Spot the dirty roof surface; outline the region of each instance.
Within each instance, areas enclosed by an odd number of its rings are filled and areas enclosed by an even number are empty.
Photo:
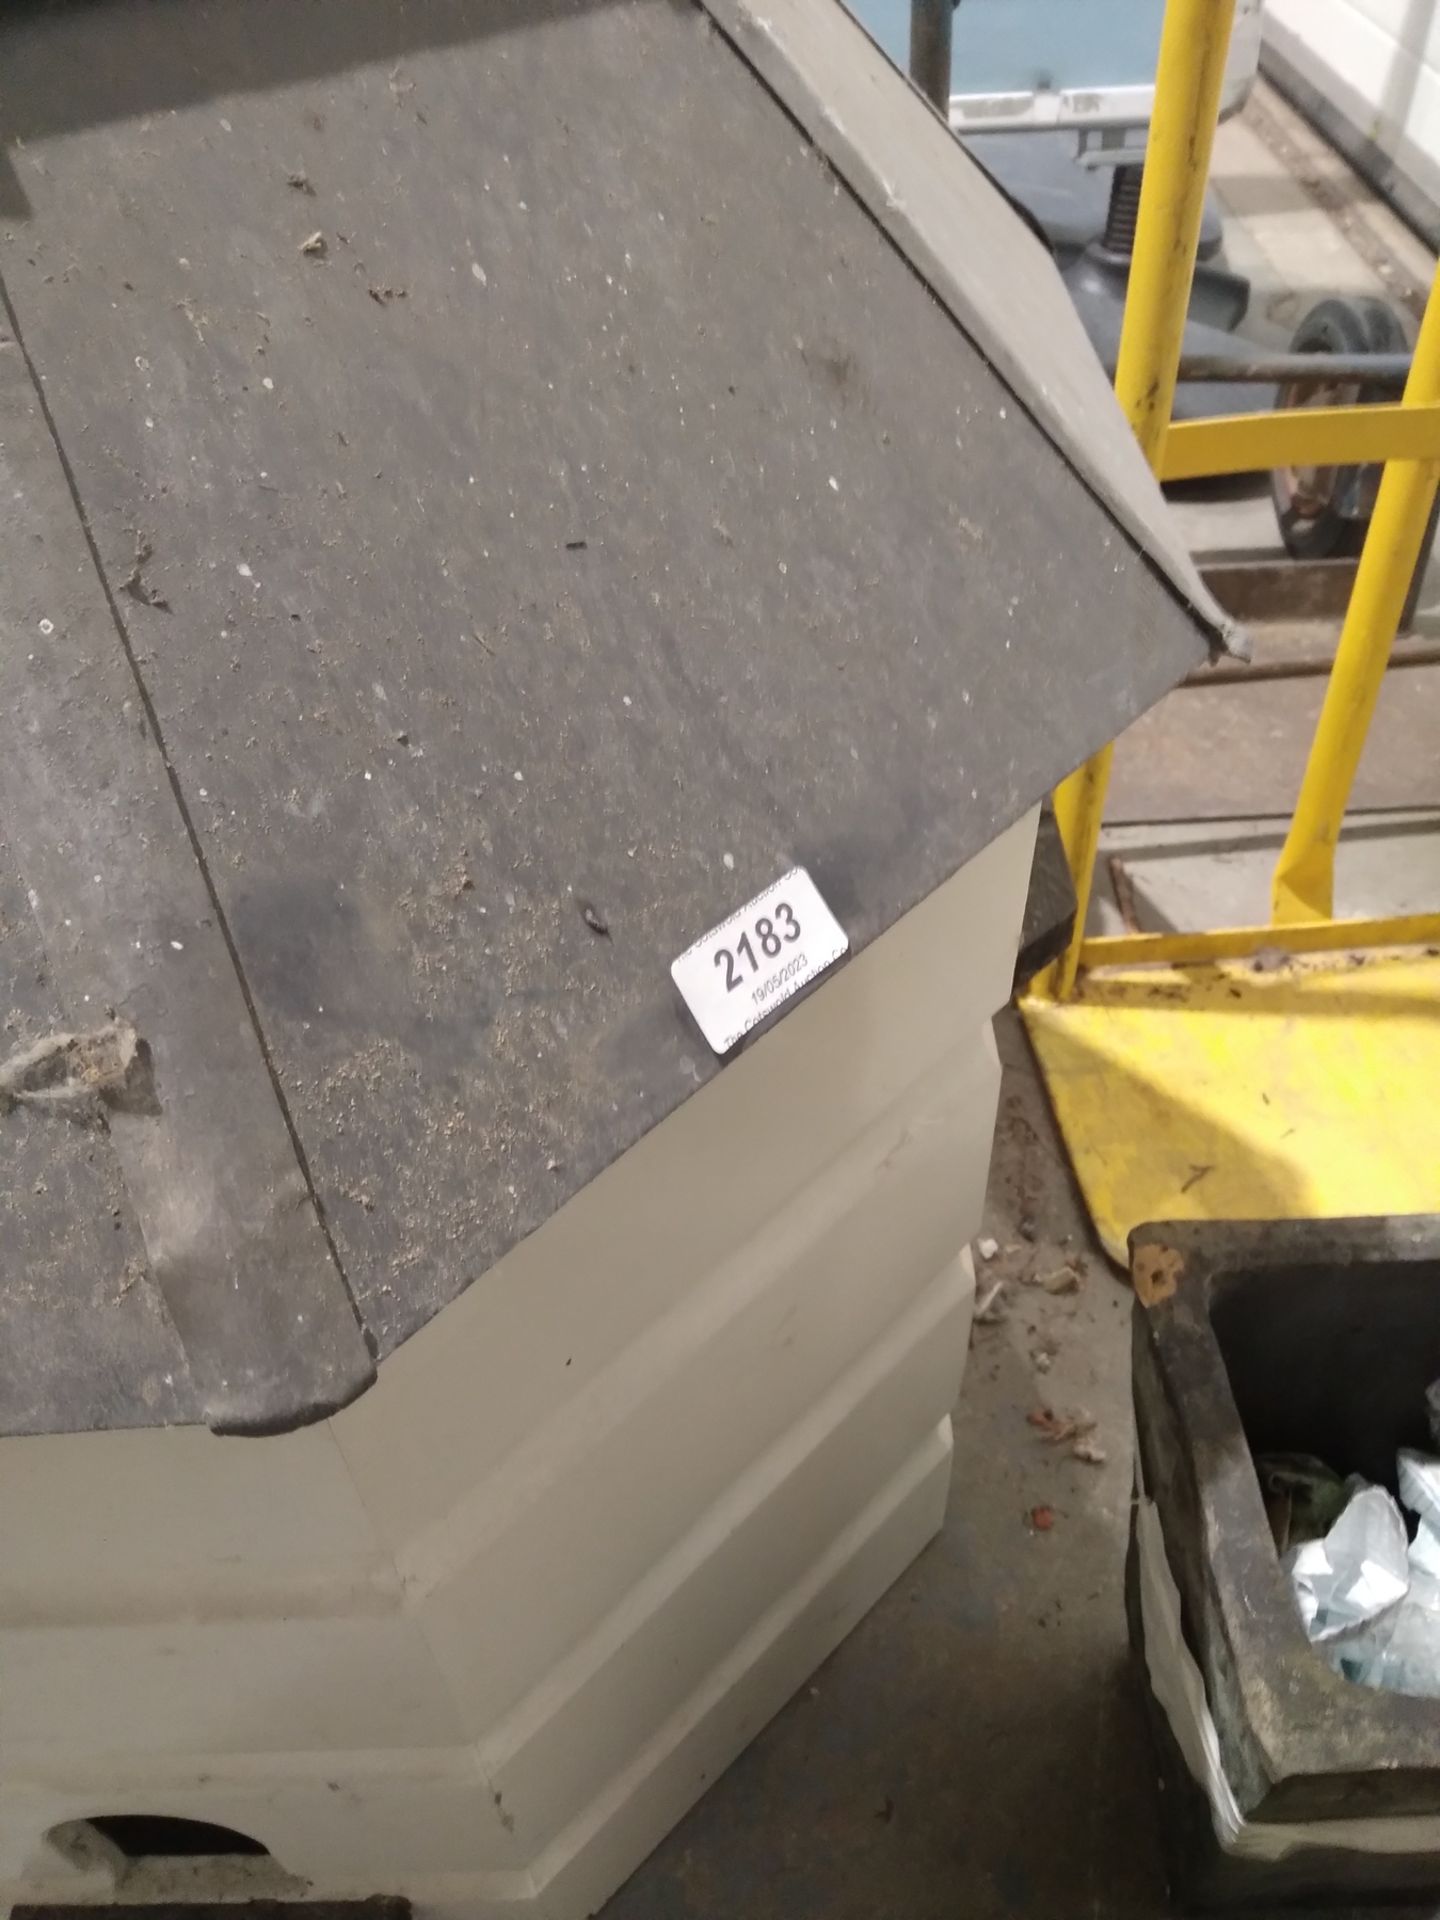
[[[20,1105],[7,1112],[0,1315],[0,1432],[179,1422],[272,1432],[345,1403],[399,1344],[719,1069],[673,993],[669,960],[794,862],[807,865],[859,951],[1205,655],[1180,562],[1138,550],[1148,502],[1129,469],[1116,484],[1124,531],[1099,499],[1114,420],[1102,392],[1089,454],[1056,452],[1053,394],[1091,376],[1041,367],[1024,395],[993,372],[906,242],[866,205],[855,154],[817,152],[798,95],[784,106],[749,61],[743,10],[674,0],[307,0],[278,36],[257,30],[262,0],[97,0],[85,7],[11,6],[0,23],[0,259],[9,307],[0,354],[0,478],[7,500],[0,696],[13,728],[0,768],[0,963],[10,1047],[121,1015],[144,1043],[145,1096],[78,1119]],[[837,8],[855,78],[999,216],[963,154]],[[1040,256],[1007,215],[1021,283]]]

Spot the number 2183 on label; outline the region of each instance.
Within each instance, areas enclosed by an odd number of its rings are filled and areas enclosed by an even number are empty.
[[[774,959],[782,953],[785,944],[799,940],[802,927],[789,902],[782,900],[775,904],[773,917],[761,914],[755,921],[753,931],[755,939],[767,959]],[[751,975],[759,974],[761,968],[751,941],[751,930],[747,928],[736,939],[734,952],[727,946],[716,947],[713,957],[714,965],[724,968],[726,993],[740,989],[747,981],[739,963],[747,961]]]
[[[847,937],[804,869],[795,868],[686,950],[672,965],[672,977],[710,1045],[719,1054],[729,1051],[743,1035],[848,950]]]

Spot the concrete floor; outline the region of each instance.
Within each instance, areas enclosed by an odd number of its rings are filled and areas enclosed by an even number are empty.
[[[1110,827],[1104,829],[1090,927],[1094,933],[1114,934],[1125,928],[1114,894],[1115,862],[1122,863],[1137,926],[1148,931],[1193,931],[1220,926],[1255,926],[1269,920],[1271,877],[1286,835],[1289,817]],[[1432,913],[1440,902],[1440,813],[1420,810],[1353,816],[1343,828],[1335,859],[1336,910],[1349,917]]]
[[[607,1920],[994,1920],[1023,1913],[1063,1920],[1156,1920],[1167,1911],[1154,1827],[1153,1770],[1129,1662],[1121,1589],[1130,1491],[1129,1290],[1093,1244],[1017,1017],[1005,1013],[997,1030],[1005,1074],[985,1225],[1002,1251],[979,1269],[981,1296],[1003,1279],[993,1322],[977,1327],[956,1419],[955,1471],[946,1530],[603,1911]],[[1040,1436],[1026,1415],[1041,1408],[1092,1417],[1104,1464],[1085,1464]],[[1047,1507],[1054,1522],[1042,1532],[1031,1515]]]

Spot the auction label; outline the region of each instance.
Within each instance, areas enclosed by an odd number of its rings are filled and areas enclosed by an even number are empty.
[[[672,978],[710,1046],[719,1056],[728,1053],[745,1034],[848,951],[848,939],[807,872],[796,867],[695,943],[671,964]]]

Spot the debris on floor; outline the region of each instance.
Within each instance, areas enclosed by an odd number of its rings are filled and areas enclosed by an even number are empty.
[[[1028,1424],[1038,1429],[1042,1440],[1053,1446],[1068,1446],[1069,1457],[1086,1465],[1099,1466],[1107,1464],[1108,1454],[1095,1436],[1096,1419],[1082,1411],[1060,1417],[1046,1406],[1031,1411],[1026,1417]]]
[[[1071,1415],[1057,1415],[1046,1406],[1031,1411],[1026,1417],[1028,1424],[1038,1429],[1043,1439],[1053,1445],[1060,1445],[1084,1436],[1092,1431],[1096,1423],[1092,1417],[1082,1412]]]
[[[141,605],[165,612],[171,611],[170,603],[163,593],[151,586],[144,578],[144,572],[153,556],[153,545],[143,533],[137,532],[134,537],[134,553],[131,568],[120,584],[120,591]]]
[[[96,1100],[120,1096],[132,1078],[141,1047],[135,1028],[127,1021],[118,1018],[89,1033],[55,1033],[12,1053],[0,1067],[0,1113],[22,1104],[76,1111],[90,1107]]]
[[[1030,1284],[1041,1286],[1048,1292],[1054,1294],[1072,1293],[1078,1290],[1081,1279],[1080,1270],[1075,1263],[1066,1263],[1046,1273],[1032,1277]]]
[[[1002,1297],[1006,1282],[1001,1278],[992,1283],[982,1296],[978,1298],[973,1317],[974,1322],[982,1326],[995,1324],[1003,1317],[1004,1305]]]

